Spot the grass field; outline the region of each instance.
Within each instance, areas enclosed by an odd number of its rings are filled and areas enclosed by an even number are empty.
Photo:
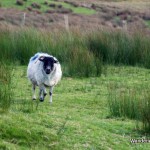
[[[150,139],[150,80],[149,82],[150,74],[150,37],[141,31],[130,33],[125,30],[101,29],[86,30],[71,28],[69,32],[63,29],[54,31],[42,29],[19,27],[10,27],[0,27],[0,114],[0,149],[15,149],[20,150],[25,149],[31,149],[35,150],[42,149],[53,149],[58,150],[65,149],[73,149],[106,150],[119,149],[126,150],[131,149],[146,150],[150,149],[149,143],[139,143],[135,144],[131,143],[131,139]],[[31,101],[32,94],[31,86],[27,79],[26,74],[27,65],[30,57],[36,53],[41,51],[49,53],[57,57],[62,66],[63,72],[63,76],[62,81],[58,84],[54,90],[53,101],[52,105],[49,104],[49,96],[47,96],[45,101],[41,104],[39,100]]]
[[[0,0],[0,150],[63,150],[150,150],[150,93],[150,38],[149,29],[150,25],[149,6],[149,0],[84,0],[67,0],[78,5],[78,8],[62,0],[47,0],[48,4],[44,4],[45,0],[27,0],[22,6],[16,5],[16,0]],[[38,88],[36,92],[37,96],[37,101],[32,101],[32,90],[31,83],[28,81],[26,73],[28,61],[36,52],[45,52],[57,57],[62,66],[63,74],[61,82],[54,88],[53,99],[53,103],[49,104],[49,94],[43,103],[38,100]],[[60,11],[60,4],[63,10],[71,9],[73,12],[67,12],[69,15],[69,28],[65,28],[64,23],[64,14]],[[122,20],[126,20],[128,24],[126,29],[120,24]],[[34,2],[40,5],[40,9],[31,7]],[[22,15],[26,10],[26,22],[24,25]],[[139,143],[131,143],[131,139],[135,140],[139,140]],[[140,142],[140,140],[149,140],[148,143]],[[49,4],[55,4],[55,9],[54,6],[49,7]],[[132,25],[135,29],[132,32]],[[49,9],[49,13],[44,13]],[[86,6],[91,8],[85,8]]]
[[[141,123],[134,120],[131,120],[125,117],[117,118],[111,116],[108,107],[109,88],[112,83],[115,83],[136,89],[142,87],[142,89],[149,88],[150,82],[148,79],[150,78],[150,70],[136,67],[125,67],[121,66],[119,67],[107,66],[104,74],[100,77],[78,78],[63,77],[62,81],[57,86],[54,90],[53,101],[52,105],[49,104],[47,96],[44,102],[40,103],[37,101],[32,102],[31,97],[31,86],[26,77],[26,66],[16,66],[13,71],[12,84],[14,95],[12,104],[10,110],[6,113],[0,115],[0,149],[18,149],[16,150],[25,149],[58,149],[73,149],[106,150],[116,149],[125,150],[131,149],[142,150],[150,150],[150,145],[146,143],[131,144],[130,139],[140,139],[142,138],[149,139],[150,137],[140,129]]]
[[[1,0],[0,2],[2,6],[2,7],[11,8],[16,8],[22,10],[28,9],[26,8],[32,5],[31,4],[35,2],[41,6],[41,9],[40,7],[39,11],[44,12],[46,12],[46,10],[52,10],[55,8],[52,8],[47,5],[45,5],[43,0],[39,0],[33,1],[35,0],[29,0],[25,2],[24,3],[22,6],[16,5],[16,0],[7,0],[3,1]],[[94,14],[97,12],[94,10],[82,7],[75,7],[71,5],[64,2],[59,2],[51,0],[47,0],[48,3],[51,4],[61,5],[65,8],[67,8],[72,9],[73,13],[82,14],[89,15]]]

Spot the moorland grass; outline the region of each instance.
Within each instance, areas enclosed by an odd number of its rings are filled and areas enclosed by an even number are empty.
[[[129,34],[126,32],[121,31],[117,32],[111,31],[104,31],[100,32],[95,32],[90,34],[87,41],[88,49],[95,53],[100,59],[102,58],[105,63],[113,64],[115,65],[120,64],[136,66],[136,65],[143,66],[147,68],[150,68],[150,50],[149,52],[150,46],[150,37],[143,34],[144,33],[139,32],[131,34]]]
[[[99,76],[101,75],[102,65],[99,65],[102,63],[101,59],[96,59],[95,61],[95,58],[92,52],[88,51],[84,41],[85,41],[84,36],[82,37],[79,35],[72,33],[68,35],[68,33],[66,32],[54,33],[42,31],[38,31],[34,29],[30,28],[26,28],[28,29],[22,30],[22,29],[14,31],[9,30],[5,31],[1,30],[0,32],[0,36],[2,37],[0,40],[0,49],[4,52],[0,54],[0,58],[7,58],[8,61],[14,62],[18,62],[23,65],[28,63],[29,60],[31,56],[32,56],[37,52],[46,52],[55,56],[56,56],[63,66],[65,66],[65,73],[63,74],[70,76],[82,76],[86,77],[93,76]],[[68,38],[69,35],[70,38]]]
[[[60,32],[56,31],[57,32],[48,32],[43,30],[39,30],[31,28],[27,28],[23,29],[22,28],[15,31],[11,29],[2,29],[0,32],[0,49],[4,52],[0,54],[0,58],[7,58],[7,60],[16,62],[17,61],[23,65],[28,63],[29,58],[37,52],[47,52],[55,56],[64,64],[65,68],[65,75],[86,76],[99,76],[102,72],[102,63],[118,65],[118,64],[137,66],[142,66],[150,69],[150,37],[146,36],[142,33],[137,33],[129,34],[122,31],[101,30],[85,32],[74,30],[70,30],[69,33],[64,30]],[[80,68],[78,66],[79,62],[83,64]],[[88,65],[90,70],[88,72]]]
[[[115,85],[115,82],[114,84],[110,84],[108,88],[109,88],[108,107],[109,105],[110,113],[111,115],[117,117],[129,117],[127,118],[138,120],[142,122],[142,127],[140,125],[139,128],[143,128],[143,129],[149,133],[150,133],[150,99],[149,90],[150,90],[148,85],[142,85],[142,87],[137,86],[135,87],[126,87],[123,85]]]
[[[5,60],[6,68],[8,67],[7,62],[21,65],[27,65],[30,57],[36,52],[43,51],[51,54],[57,57],[62,65],[64,78],[61,82],[62,84],[58,85],[54,94],[58,100],[51,106],[47,105],[47,102],[42,104],[37,100],[35,103],[31,101],[31,86],[27,84],[26,73],[26,67],[16,67],[14,78],[9,71],[7,75],[15,83],[8,82],[12,87],[14,94],[13,103],[7,108],[11,107],[6,115],[1,115],[0,127],[1,133],[0,147],[5,148],[32,148],[39,149],[43,146],[46,150],[52,147],[59,150],[62,146],[66,149],[83,149],[87,148],[92,149],[99,149],[116,148],[123,149],[135,148],[130,142],[130,137],[140,137],[144,134],[149,138],[148,134],[150,125],[149,118],[149,95],[147,90],[149,89],[149,70],[135,67],[108,67],[107,71],[104,69],[106,64],[142,66],[148,68],[150,64],[149,37],[143,37],[142,34],[129,34],[118,31],[110,31],[84,32],[73,30],[69,32],[63,31],[55,33],[29,28],[24,29],[22,28],[15,30],[12,28],[0,30],[0,60]],[[135,124],[137,121],[143,125],[138,128]],[[148,147],[139,143],[139,147],[146,148]],[[6,90],[5,98],[11,90]],[[71,78],[73,77],[90,77],[88,78]],[[119,140],[120,145],[114,144]],[[6,72],[2,68],[2,73]],[[0,89],[4,91],[4,86]],[[122,117],[117,119],[113,117]],[[13,126],[9,127],[12,122]],[[6,121],[8,123],[5,128]],[[142,128],[143,132],[140,132]]]

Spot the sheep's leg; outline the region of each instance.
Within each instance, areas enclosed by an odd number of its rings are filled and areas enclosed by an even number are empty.
[[[36,86],[37,85],[33,84],[32,89],[33,95],[32,99],[35,100],[36,100],[36,93],[35,92]]]
[[[43,91],[44,93],[44,98],[47,94],[47,92],[45,86]]]
[[[44,100],[45,95],[44,97],[45,94],[44,91],[45,93],[45,89],[44,85],[40,85],[39,88],[40,88],[39,95],[40,98],[39,98],[42,103]]]
[[[49,91],[50,97],[50,103],[52,103],[52,98],[53,90],[53,86],[50,87],[50,93]]]

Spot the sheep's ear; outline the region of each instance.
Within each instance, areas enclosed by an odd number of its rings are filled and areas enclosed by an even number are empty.
[[[54,63],[58,63],[58,60],[54,60]]]
[[[38,59],[41,61],[44,61],[44,58],[46,57],[42,56]]]

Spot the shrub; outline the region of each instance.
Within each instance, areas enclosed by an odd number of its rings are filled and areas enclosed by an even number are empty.
[[[72,9],[62,7],[62,8],[57,9],[56,12],[59,13],[65,14],[73,12],[72,11]]]
[[[38,9],[42,8],[41,7],[40,4],[38,4],[34,2],[34,3],[31,4],[32,7]]]
[[[45,13],[55,13],[57,11],[53,10],[46,10]]]
[[[60,4],[56,6],[59,8],[61,8],[64,7]]]
[[[44,5],[48,5],[48,1],[46,1],[45,0]]]
[[[56,6],[56,4],[52,3],[48,5],[50,6],[48,7],[52,7],[55,8]]]
[[[41,14],[41,11],[37,10],[34,10],[32,11],[38,14]]]
[[[22,6],[24,4],[23,1],[24,0],[17,0],[16,3],[18,5]]]
[[[68,1],[65,0],[64,2],[73,6],[74,7],[78,7],[79,5],[77,3]]]
[[[31,8],[30,6],[26,8],[30,11],[32,11],[32,7]]]

